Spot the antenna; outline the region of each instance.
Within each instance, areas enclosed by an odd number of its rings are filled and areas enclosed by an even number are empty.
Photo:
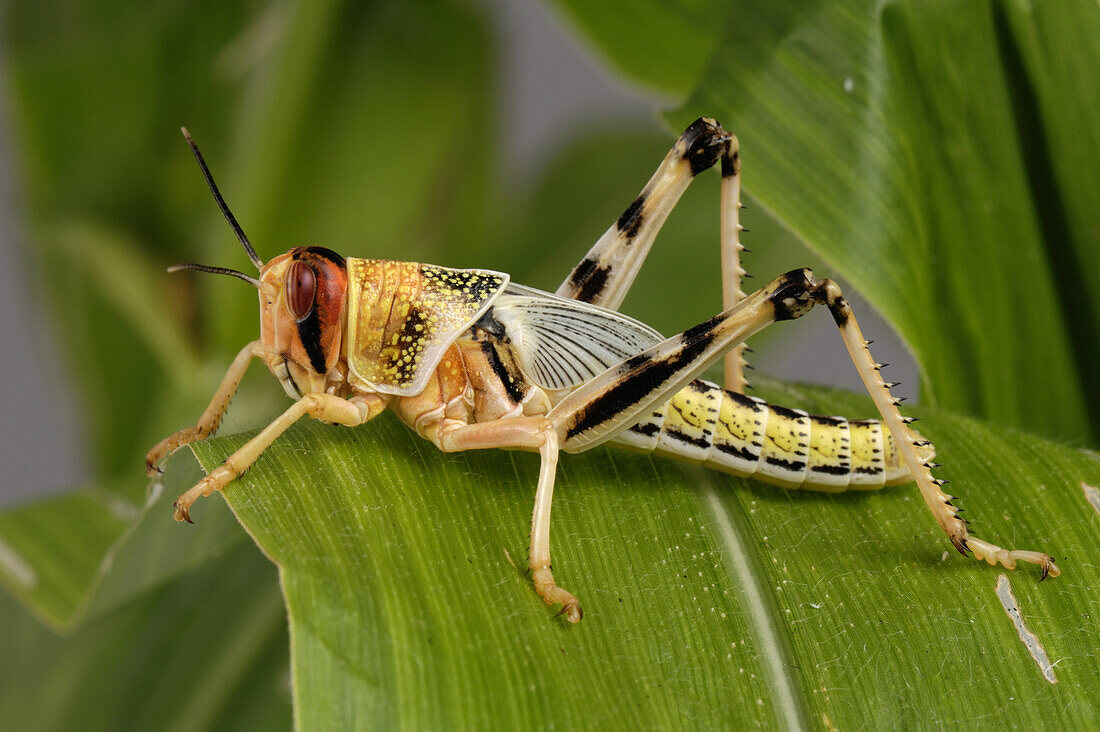
[[[232,269],[227,268],[210,266],[192,263],[184,263],[171,266],[166,270],[170,273],[182,270],[192,270],[209,273],[228,275],[248,282],[258,289],[263,289],[263,283],[259,280],[243,273]]]
[[[244,247],[250,259],[258,270],[262,271],[264,265],[263,261],[259,258],[250,242],[225,202],[208,168],[202,155],[186,127],[180,128],[199,165],[210,189],[221,211]],[[179,265],[180,268],[196,269],[235,276],[247,277],[241,273],[219,268],[200,269],[199,265]]]

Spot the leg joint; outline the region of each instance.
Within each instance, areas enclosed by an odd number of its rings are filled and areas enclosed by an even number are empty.
[[[688,162],[693,176],[711,167],[722,157],[729,153],[733,136],[724,130],[715,120],[708,118],[699,118],[688,127],[678,140],[677,146],[683,159]]]
[[[824,279],[817,283],[814,294],[816,301],[827,306],[838,326],[844,326],[851,316],[851,308],[848,302],[843,296],[841,289],[836,283],[828,279]]]
[[[721,162],[721,174],[723,178],[728,178],[732,176],[741,174],[740,173],[739,142],[735,135],[730,134],[730,138],[728,143],[726,152],[722,155]]]
[[[817,284],[811,270],[804,268],[788,272],[775,280],[774,291],[768,296],[775,310],[775,321],[796,319],[809,311],[815,305]]]
[[[314,413],[322,410],[325,405],[327,396],[319,393],[308,393],[303,396],[301,400],[305,409],[310,413]]]

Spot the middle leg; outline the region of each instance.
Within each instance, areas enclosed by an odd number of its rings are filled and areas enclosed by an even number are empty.
[[[180,496],[174,504],[174,520],[191,523],[190,507],[198,498],[209,496],[212,492],[221,490],[245,472],[276,439],[299,419],[306,416],[346,426],[358,426],[378,415],[386,408],[385,400],[377,394],[360,395],[348,400],[330,394],[311,393],[305,395],[207,475],[200,482]]]
[[[473,449],[506,448],[537,449],[541,455],[540,470],[533,512],[528,561],[536,591],[547,605],[563,605],[559,615],[565,615],[570,622],[578,623],[584,614],[576,597],[556,584],[552,573],[549,541],[551,511],[559,446],[558,436],[551,422],[546,417],[530,416],[503,419],[473,424],[454,422],[440,426],[435,441],[444,452],[455,452]]]

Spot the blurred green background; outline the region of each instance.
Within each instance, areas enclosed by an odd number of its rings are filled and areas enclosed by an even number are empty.
[[[964,475],[989,477],[978,505],[1006,493],[1024,505],[1037,484],[1051,488],[1042,536],[1062,529],[1061,548],[1094,549],[1097,517],[1058,511],[1080,498],[1079,481],[1096,482],[1100,305],[1100,73],[1100,12],[1094,2],[720,2],[428,1],[92,2],[2,5],[5,319],[5,498],[15,506],[0,514],[0,578],[14,595],[1,597],[0,708],[27,729],[282,727],[290,723],[286,621],[273,570],[220,504],[194,532],[175,532],[164,504],[199,474],[189,454],[174,459],[161,487],[143,476],[142,455],[161,437],[195,420],[235,352],[256,334],[255,296],[240,282],[190,273],[167,276],[167,264],[195,261],[247,270],[248,262],[211,199],[177,128],[188,125],[237,217],[265,260],[297,244],[323,244],[343,253],[504,270],[521,282],[552,290],[636,193],[683,127],[698,115],[714,115],[742,138],[750,267],[760,280],[805,265],[863,294],[901,335],[903,346],[857,304],[880,361],[916,360],[889,377],[944,413],[946,434],[990,434],[989,455],[1016,456],[1024,444],[1050,472],[996,471],[971,452],[957,460]],[[672,216],[624,309],[668,334],[710,316],[719,306],[717,176],[694,184]],[[758,340],[754,363],[770,374],[858,387],[827,319],[809,318]],[[1096,656],[1080,618],[1099,610],[1084,590],[1093,575],[1083,574],[1050,608],[1052,636],[1086,638],[1062,652],[1077,659]],[[270,376],[253,368],[222,429],[224,435],[257,427],[286,403]],[[737,500],[777,502],[744,522],[766,537],[797,529],[787,496],[748,489]],[[875,496],[866,503],[809,504],[847,527],[870,507],[890,517],[896,498]],[[815,638],[803,647],[791,627],[806,709],[817,709]],[[1097,717],[1066,685],[1042,699],[1077,722]],[[891,699],[875,698],[837,722],[890,721]],[[887,666],[883,673],[935,676],[935,655]],[[958,597],[957,588],[913,586],[912,597]],[[820,410],[840,410],[850,399],[809,392]],[[514,479],[510,465],[485,460],[478,468]],[[623,474],[656,481],[646,466],[628,462]],[[780,583],[758,557],[763,588]],[[972,430],[953,415],[985,420]],[[853,620],[870,615],[852,599]]]

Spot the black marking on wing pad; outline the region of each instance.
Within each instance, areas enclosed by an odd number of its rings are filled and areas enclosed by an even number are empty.
[[[509,398],[513,403],[518,404],[522,401],[525,395],[520,382],[515,374],[511,373],[501,359],[497,350],[493,343],[485,340],[482,344],[482,349],[497,379],[504,387]]]
[[[506,343],[509,341],[506,330],[503,324],[495,318],[494,310],[491,305],[473,327],[482,330],[497,339]]]
[[[646,201],[646,197],[643,193],[636,198],[617,220],[616,225],[620,232],[630,239],[636,236],[644,219],[644,205]]]
[[[715,328],[721,321],[721,316],[717,317],[693,327],[681,335],[683,345],[680,350],[662,358],[655,359],[643,353],[628,360],[619,372],[622,379],[579,410],[575,415],[566,433],[567,440],[614,419],[619,414],[642,401],[653,391],[671,378],[683,367],[691,363],[707,349],[717,335]]]

